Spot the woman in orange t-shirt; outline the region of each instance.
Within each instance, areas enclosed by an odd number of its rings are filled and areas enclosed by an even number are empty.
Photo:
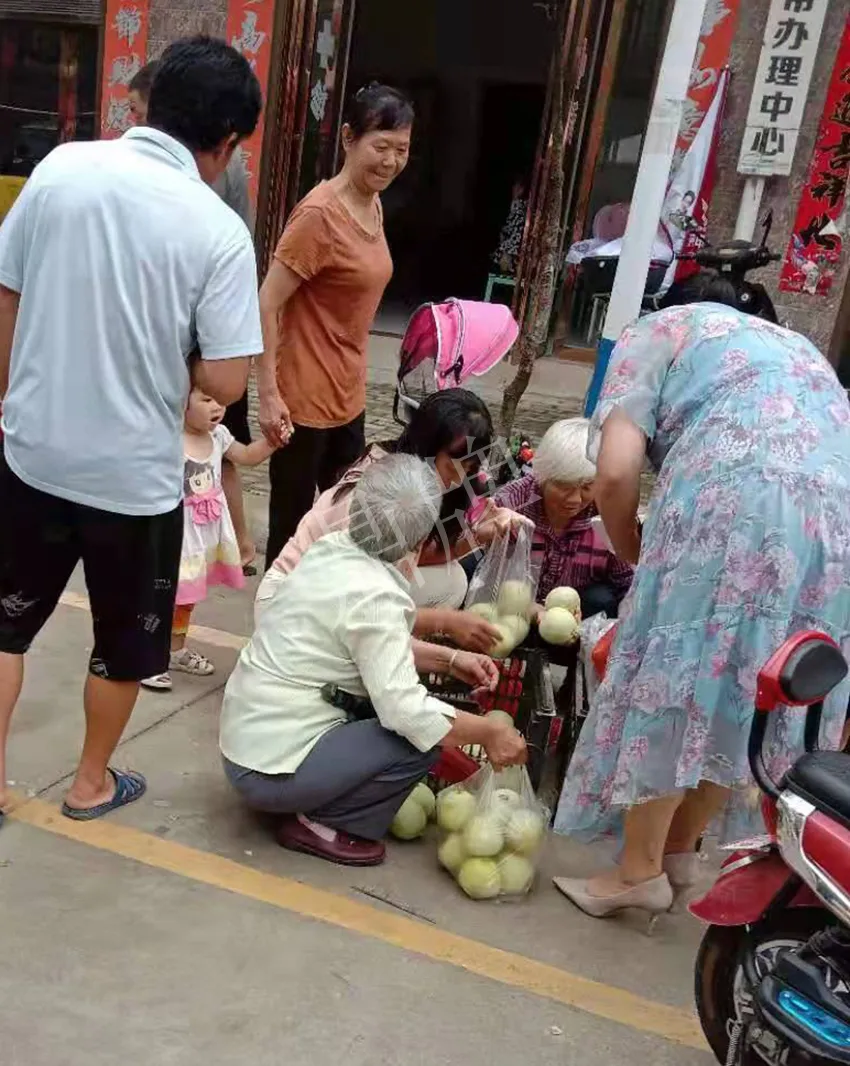
[[[374,84],[359,91],[353,99],[341,134],[346,161],[339,175],[318,185],[296,206],[286,226],[260,294],[265,349],[258,378],[260,429],[277,450],[270,461],[270,500],[267,566],[271,565],[314,502],[316,488],[324,492],[364,450],[368,334],[392,271],[392,261],[384,233],[380,195],[407,165],[414,113],[411,103],[395,89]]]

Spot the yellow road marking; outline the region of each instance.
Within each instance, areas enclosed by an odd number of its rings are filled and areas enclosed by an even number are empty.
[[[234,861],[108,821],[83,823],[63,818],[55,807],[35,798],[12,807],[11,819],[122,857],[350,931],[526,992],[689,1048],[707,1050],[697,1019],[684,1011],[560,969],[556,967],[348,899],[335,893],[247,867]]]
[[[197,625],[190,625],[189,635],[200,643],[221,647],[229,648],[239,651],[243,648],[247,641],[246,637],[209,627]],[[86,611],[90,611],[90,605],[87,597],[71,591],[67,591],[60,597],[60,602],[63,606]]]
[[[79,823],[62,817],[53,806],[33,798],[12,807],[10,817],[43,830],[163,870],[357,933],[590,1014],[697,1050],[708,1050],[696,1017],[686,1012],[569,972],[547,964],[405,918],[290,879],[258,871],[244,865],[127,827],[108,822]],[[193,625],[189,633],[197,640],[211,645],[241,650],[247,638],[213,628]],[[66,607],[89,611],[88,598],[67,590],[59,601]]]

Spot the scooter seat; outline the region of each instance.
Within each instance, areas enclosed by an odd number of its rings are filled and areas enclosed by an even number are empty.
[[[850,756],[842,752],[829,751],[804,754],[786,775],[784,787],[812,803],[819,810],[829,815],[850,830]]]

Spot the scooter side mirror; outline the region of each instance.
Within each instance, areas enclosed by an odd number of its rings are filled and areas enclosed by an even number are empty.
[[[814,631],[807,631],[789,638],[769,660],[758,674],[756,697],[756,710],[769,713],[779,705],[792,706],[808,706],[823,700],[848,674],[848,665],[836,643],[826,634]]]

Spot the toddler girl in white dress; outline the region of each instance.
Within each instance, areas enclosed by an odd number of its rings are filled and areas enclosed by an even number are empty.
[[[272,454],[273,448],[263,439],[244,445],[238,442],[221,422],[226,408],[193,386],[189,397],[184,422],[184,533],[176,604],[172,627],[170,670],[201,676],[211,675],[216,668],[205,656],[186,647],[186,639],[194,606],[205,599],[209,586],[222,585],[238,589],[245,585],[238,543],[222,486],[222,461],[225,456],[236,465],[256,466]],[[173,686],[169,672],[142,681],[146,688],[168,692]]]

